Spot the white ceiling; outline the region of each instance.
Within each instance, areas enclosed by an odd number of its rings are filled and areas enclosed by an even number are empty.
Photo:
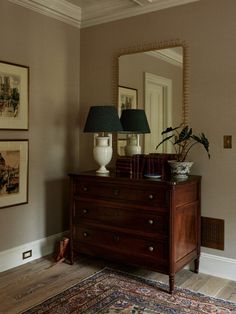
[[[155,11],[168,8],[175,6],[182,5],[192,2],[201,1],[199,0],[9,0],[9,1],[49,16],[70,24],[77,27],[86,27],[120,19]]]

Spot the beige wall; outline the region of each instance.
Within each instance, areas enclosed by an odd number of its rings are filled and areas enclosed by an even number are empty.
[[[64,221],[67,193],[65,189],[68,170],[78,168],[82,170],[96,167],[92,157],[92,135],[81,133],[89,106],[96,104],[111,104],[113,97],[114,57],[120,49],[165,40],[179,39],[187,43],[189,55],[189,120],[196,131],[204,131],[209,138],[212,158],[209,162],[201,148],[196,148],[191,157],[195,161],[194,172],[203,176],[202,187],[202,215],[225,219],[225,251],[205,250],[217,255],[236,258],[235,234],[236,216],[236,195],[235,191],[236,159],[235,143],[236,129],[234,118],[236,114],[236,95],[235,90],[236,64],[235,60],[236,38],[235,0],[206,0],[136,17],[79,30],[60,22],[13,4],[5,0],[0,0],[0,36],[1,40],[0,60],[23,64],[30,67],[30,124],[29,131],[8,131],[0,130],[0,139],[29,139],[29,204],[0,209],[0,251],[62,231],[66,228]],[[233,135],[233,150],[223,150],[223,135]],[[81,58],[81,82],[79,76],[79,66]],[[78,108],[79,91],[81,90],[80,105]],[[80,128],[80,136],[78,136],[78,123]],[[78,147],[81,152],[78,159]]]
[[[0,36],[1,40],[0,51],[0,60],[26,65],[30,67],[29,127],[29,131],[8,131],[0,130],[0,139],[29,139],[29,204],[0,209],[0,251],[4,250],[60,232],[67,228],[64,211],[67,205],[66,201],[67,197],[67,173],[69,169],[77,166],[78,154],[78,130],[77,126],[79,90],[80,33],[79,29],[11,3],[6,0],[0,0]]]
[[[205,250],[214,254],[228,257],[236,258],[236,195],[235,191],[236,163],[236,126],[235,122],[236,112],[236,64],[235,60],[236,42],[236,21],[235,17],[236,7],[236,0],[205,0],[190,4],[106,24],[87,28],[81,30],[81,80],[80,127],[83,127],[89,105],[100,104],[110,104],[112,100],[113,58],[120,49],[160,41],[167,41],[177,39],[185,41],[188,47],[189,55],[189,120],[193,128],[197,131],[204,131],[210,140],[210,148],[212,157],[210,161],[200,147],[195,149],[191,157],[195,162],[193,173],[203,175],[202,186],[202,214],[206,216],[225,219],[225,251]],[[80,140],[80,169],[95,168],[92,158],[92,140],[90,135],[81,133]],[[229,150],[223,150],[223,135],[233,135],[233,148]]]

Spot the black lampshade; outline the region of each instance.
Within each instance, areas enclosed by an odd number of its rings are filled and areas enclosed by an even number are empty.
[[[123,110],[121,116],[120,120],[122,125],[125,132],[142,134],[145,133],[150,133],[150,130],[148,122],[146,116],[145,111],[142,109],[125,109],[127,110]]]
[[[91,106],[88,115],[84,129],[84,132],[93,132],[91,133],[100,132],[115,132],[122,131],[123,129],[115,106]]]

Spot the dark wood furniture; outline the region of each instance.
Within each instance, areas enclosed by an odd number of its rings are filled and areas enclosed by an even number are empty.
[[[116,261],[146,268],[169,275],[169,291],[173,293],[175,281],[175,274],[186,265],[193,261],[195,266],[194,271],[198,272],[199,265],[200,245],[200,188],[201,176],[191,176],[185,181],[170,180],[166,181],[159,179],[155,180],[143,178],[135,179],[124,177],[111,173],[107,175],[97,175],[93,172],[77,174],[70,174],[70,189],[71,193],[70,216],[71,244],[71,257],[73,263],[73,255],[81,253],[97,256]]]

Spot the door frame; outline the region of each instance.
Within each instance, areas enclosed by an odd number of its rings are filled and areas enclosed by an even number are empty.
[[[168,127],[172,126],[172,80],[165,77],[150,73],[146,72],[145,73],[144,85],[145,101],[144,105],[145,107],[145,111],[148,118],[150,115],[150,109],[147,105],[148,101],[147,89],[149,84],[155,84],[162,87],[163,89],[163,109],[164,113],[163,124],[163,130],[164,130]],[[171,148],[171,143],[164,143],[167,145],[163,145],[163,152],[171,151],[172,147]],[[145,142],[145,138],[144,141],[145,153],[147,149]]]

